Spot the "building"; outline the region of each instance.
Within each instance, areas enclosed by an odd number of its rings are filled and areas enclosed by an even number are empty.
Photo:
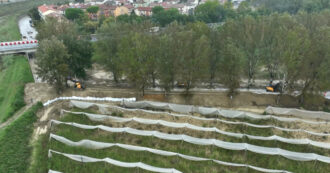
[[[151,16],[152,14],[152,7],[137,7],[135,10],[136,15],[141,16]]]
[[[54,5],[42,5],[38,7],[38,11],[40,16],[43,20],[45,20],[47,16],[57,17],[62,15],[60,11],[56,8],[58,7]]]
[[[114,16],[117,17],[118,16],[127,14],[128,16],[130,13],[130,12],[128,8],[124,6],[120,6],[116,7],[116,8],[114,12]]]

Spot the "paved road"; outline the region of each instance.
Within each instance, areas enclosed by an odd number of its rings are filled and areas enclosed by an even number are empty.
[[[31,18],[28,16],[24,16],[24,17],[20,19],[18,23],[21,35],[26,37],[27,40],[34,40],[36,37],[37,33],[36,29],[31,26],[30,23]]]

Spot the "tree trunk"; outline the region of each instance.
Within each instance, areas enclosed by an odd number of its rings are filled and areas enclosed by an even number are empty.
[[[118,78],[118,76],[116,72],[113,72],[113,75],[115,83],[118,84],[119,83]]]
[[[155,87],[156,89],[156,86],[155,79],[156,81],[155,77],[156,79],[155,73],[152,73],[152,81],[153,85],[152,83],[154,89]]]

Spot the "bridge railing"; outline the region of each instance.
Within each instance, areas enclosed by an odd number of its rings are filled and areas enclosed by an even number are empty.
[[[28,40],[26,41],[20,41],[4,42],[0,42],[0,50],[1,52],[6,51],[22,50],[26,49],[30,49],[37,48],[38,46],[38,40]]]

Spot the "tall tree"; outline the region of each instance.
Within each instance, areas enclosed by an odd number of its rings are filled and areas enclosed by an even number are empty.
[[[240,79],[242,71],[243,59],[243,54],[241,50],[237,46],[230,38],[228,38],[224,40],[224,46],[220,53],[224,54],[222,59],[220,59],[219,67],[220,73],[220,78],[223,83],[229,90],[228,95],[231,96],[235,94],[236,90],[236,89],[240,87]]]
[[[68,76],[69,72],[69,67],[67,63],[69,59],[69,55],[65,46],[62,41],[58,40],[54,35],[51,39],[46,39],[41,41],[38,48],[37,52],[37,56],[36,63],[38,66],[37,73],[42,79],[43,80],[55,86],[56,89],[59,93],[64,89],[66,81],[66,77]]]
[[[63,20],[64,21],[59,21],[51,17],[50,19],[40,25],[38,29],[38,33],[37,38],[38,40],[49,39],[54,36],[63,42],[69,53],[70,58],[67,62],[67,64],[70,68],[69,67],[70,72],[70,76],[74,76],[85,79],[86,75],[85,69],[91,67],[91,63],[92,49],[91,44],[89,41],[81,39],[79,35],[77,26],[73,23],[69,21]]]
[[[177,39],[180,32],[184,30],[183,26],[178,24],[177,22],[172,22],[166,29],[163,35],[161,35],[160,40],[160,49],[159,53],[160,55],[157,62],[158,72],[158,76],[160,80],[160,86],[165,90],[165,94],[169,92],[174,87],[176,78],[177,77],[177,73],[180,67],[178,64],[179,60],[178,56],[179,50],[180,52],[181,41]]]
[[[99,7],[97,6],[91,6],[89,7],[85,10],[89,13],[93,13],[95,14],[99,11]]]
[[[70,20],[74,20],[78,19],[84,15],[84,13],[82,9],[76,8],[67,8],[65,11],[65,17]]]
[[[195,10],[195,14],[197,19],[206,23],[212,23],[221,22],[225,19],[226,15],[226,13],[225,15],[226,9],[221,5],[220,5],[218,1],[206,1],[206,2],[202,4],[197,6]]]
[[[118,54],[119,50],[119,46],[123,37],[127,35],[132,28],[132,25],[128,24],[121,23],[107,22],[109,23],[104,23],[98,31],[99,36],[98,40],[95,44],[94,49],[95,47],[95,50],[93,58],[94,61],[105,67],[105,69],[111,72],[113,76],[115,82],[118,83],[121,76],[122,75],[124,66],[122,64],[125,62],[122,62]]]
[[[179,66],[179,81],[184,83],[185,85],[186,92],[190,92],[188,91],[195,86],[196,82],[206,78],[208,73],[208,58],[210,54],[210,45],[209,40],[207,35],[200,35],[200,32],[198,32],[198,29],[202,28],[206,25],[202,23],[195,23],[193,24],[187,25],[186,30],[179,34],[177,39],[180,41],[181,45],[179,48],[179,52],[178,56],[179,60],[178,64]]]

